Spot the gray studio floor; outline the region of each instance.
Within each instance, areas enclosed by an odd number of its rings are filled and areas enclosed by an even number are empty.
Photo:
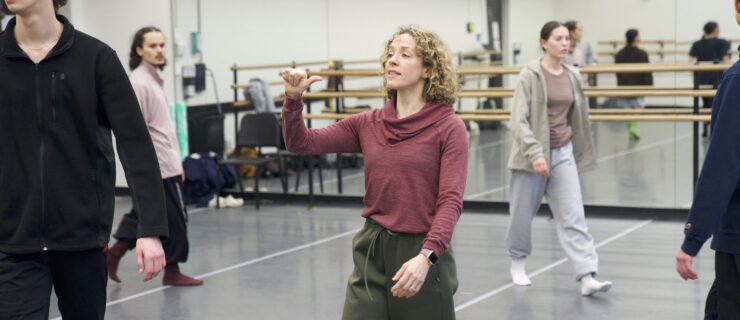
[[[136,270],[135,257],[131,252],[123,258],[119,271],[122,283],[108,283],[107,319],[340,319],[346,282],[352,267],[350,251],[352,235],[363,225],[360,206],[317,206],[309,210],[305,203],[264,202],[260,211],[254,210],[254,202],[248,201],[244,207],[223,209],[191,209],[189,227],[190,261],[180,266],[183,272],[205,280],[205,286],[187,288],[161,287],[161,276],[145,284]],[[581,297],[569,264],[559,246],[554,228],[544,215],[533,221],[533,253],[527,264],[533,283],[532,287],[513,287],[508,274],[509,259],[503,244],[508,216],[505,212],[477,212],[465,210],[455,230],[453,241],[460,285],[455,298],[458,319],[701,319],[706,294],[713,278],[713,254],[706,246],[694,263],[701,279],[690,282],[682,281],[675,271],[674,257],[682,240],[682,221],[655,221],[649,215],[639,219],[588,218],[589,227],[597,245],[600,259],[600,279],[614,281],[613,291],[593,297]],[[689,126],[670,123],[641,123],[637,128],[643,139],[629,143],[623,123],[597,123],[594,127],[601,168],[582,176],[584,199],[592,204],[656,207],[684,207],[691,204],[691,143]],[[466,199],[506,201],[508,177],[505,167],[510,141],[506,130],[488,130],[471,139],[470,165]],[[362,169],[345,170],[344,194],[361,194],[363,190]],[[327,168],[324,172],[326,193],[336,193],[336,172]],[[116,222],[130,207],[130,200],[122,196],[116,202]],[[278,183],[273,179],[264,182],[270,190],[279,190]],[[53,293],[52,319],[59,316]],[[304,176],[299,192],[307,191]]]
[[[107,319],[340,319],[345,284],[352,267],[350,249],[352,236],[362,225],[359,207],[344,208],[320,206],[308,211],[304,205],[266,204],[258,212],[251,206],[217,210],[210,209],[193,212],[190,217],[190,261],[182,266],[182,271],[205,280],[205,286],[187,288],[161,287],[161,276],[145,284],[136,270],[134,254],[125,255],[119,270],[122,283],[109,283]],[[695,264],[701,280],[690,282],[682,281],[675,272],[673,258],[681,241],[681,223],[656,221],[648,219],[630,220],[590,218],[589,225],[598,247],[600,259],[600,278],[614,281],[612,292],[589,298],[580,295],[570,267],[557,243],[555,230],[545,216],[538,216],[533,223],[534,252],[528,261],[528,270],[532,275],[533,285],[529,287],[513,287],[508,276],[508,258],[504,245],[507,215],[498,213],[477,213],[465,212],[457,225],[453,241],[458,267],[459,289],[455,297],[458,319],[701,319],[705,295],[711,283],[713,272],[712,254],[707,249],[701,253]],[[52,318],[59,314],[53,306]],[[120,207],[127,207],[127,201],[123,200]]]

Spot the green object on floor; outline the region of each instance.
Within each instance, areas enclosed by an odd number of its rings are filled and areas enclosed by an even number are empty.
[[[638,140],[641,138],[640,137],[636,132],[636,130],[637,122],[633,121],[626,123],[629,135],[630,140]]]
[[[176,132],[178,140],[180,150],[181,160],[183,160],[190,154],[189,150],[187,118],[187,105],[183,102],[178,102],[175,104],[169,103],[170,111],[170,115],[175,125]]]

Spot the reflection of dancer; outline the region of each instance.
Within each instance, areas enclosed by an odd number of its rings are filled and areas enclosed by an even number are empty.
[[[693,257],[697,255],[703,243],[712,236],[711,248],[715,251],[715,279],[707,297],[705,312],[705,319],[736,319],[740,313],[740,155],[740,142],[737,138],[738,132],[737,120],[740,115],[737,105],[740,100],[740,63],[735,63],[731,68],[725,71],[717,91],[712,112],[712,128],[709,146],[696,187],[693,203],[684,229],[685,237],[676,258],[677,271],[684,280],[699,278],[692,268]],[[740,0],[735,0],[736,21],[740,25]]]
[[[129,66],[132,70],[130,80],[135,92],[156,151],[166,198],[167,219],[169,231],[169,236],[163,243],[167,263],[162,284],[179,286],[192,285],[201,285],[204,281],[195,279],[180,273],[178,264],[187,260],[189,248],[186,223],[187,215],[182,196],[182,180],[184,176],[175,128],[170,117],[162,80],[155,69],[163,69],[166,63],[165,56],[165,38],[161,31],[154,27],[144,27],[136,32],[131,47]],[[135,207],[122,218],[114,237],[118,240],[110,249],[107,258],[109,277],[116,282],[120,282],[116,272],[122,255],[136,246],[135,240],[138,230],[138,211]]]
[[[598,268],[598,259],[591,235],[587,231],[578,172],[596,167],[595,154],[587,113],[588,105],[581,86],[578,71],[562,62],[570,42],[567,28],[559,22],[551,21],[542,26],[540,43],[545,52],[545,57],[529,63],[520,74],[514,97],[511,122],[513,142],[509,166],[512,170],[510,200],[510,219],[506,237],[509,252],[512,258],[510,271],[514,284],[530,286],[531,282],[525,271],[525,258],[531,254],[531,223],[541,203],[543,196],[546,196],[553,213],[560,242],[575,269],[576,276],[581,283],[581,294],[586,295],[610,290],[611,282],[600,282],[593,278]]]
[[[638,29],[629,29],[626,33],[626,46],[615,55],[615,63],[647,63],[649,60],[647,52],[639,48],[640,37]],[[634,86],[638,85],[645,86],[653,86],[653,78],[651,73],[617,73],[617,82],[618,86]],[[616,98],[616,103],[618,108],[641,109],[645,107],[644,97],[634,97],[632,98]],[[637,122],[631,121],[626,123],[630,140],[639,140],[640,138],[636,131]]]
[[[716,22],[710,21],[705,24],[703,28],[704,32],[702,39],[693,43],[689,53],[689,61],[703,61],[728,62],[730,53],[730,43],[724,39],[719,38],[719,27]],[[698,78],[698,83],[704,85],[712,85],[713,89],[716,89],[722,75],[722,71],[716,72],[697,72],[693,75]],[[713,97],[702,97],[703,103],[703,108],[712,108]],[[702,136],[707,138],[708,132],[708,127],[709,123],[705,121]]]
[[[76,30],[68,20],[54,12],[67,0],[32,0],[28,1],[6,1],[9,10],[16,14],[0,37],[0,124],[0,252],[0,319],[48,319],[52,286],[58,298],[59,311],[65,319],[103,319],[106,305],[106,286],[105,247],[109,240],[114,208],[115,164],[111,129],[115,135],[120,157],[130,183],[134,198],[141,215],[136,254],[140,273],[146,270],[145,281],[155,277],[165,265],[160,238],[168,235],[164,211],[164,195],[160,185],[156,155],[140,112],[134,92],[114,51],[102,42]]]
[[[365,161],[365,207],[362,214],[366,219],[365,226],[353,239],[353,260],[355,265],[347,287],[343,319],[455,319],[453,297],[457,287],[456,266],[449,246],[453,230],[462,211],[462,201],[467,170],[468,144],[465,127],[450,105],[455,101],[457,83],[453,66],[445,46],[436,34],[412,26],[400,28],[386,44],[383,56],[384,84],[389,100],[383,108],[351,116],[323,129],[308,130],[303,122],[301,93],[321,77],[307,78],[305,71],[287,69],[282,72],[286,94],[283,110],[283,131],[288,151],[307,154],[343,152],[363,154]]]
[[[568,52],[563,60],[566,63],[579,68],[589,64],[595,64],[595,60],[589,43],[582,41],[583,33],[583,27],[581,23],[576,21],[571,20],[564,23],[564,24],[568,29],[571,41]],[[581,74],[582,87],[587,87],[593,82],[590,78],[590,74]]]

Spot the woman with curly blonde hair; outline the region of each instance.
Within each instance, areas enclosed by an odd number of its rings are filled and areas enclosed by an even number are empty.
[[[303,120],[301,94],[314,82],[322,80],[317,75],[308,78],[304,70],[287,69],[282,72],[286,96],[283,108],[283,132],[288,151],[306,154],[329,153],[363,153],[365,164],[364,228],[353,239],[353,260],[355,266],[348,283],[342,319],[454,319],[453,295],[457,288],[456,268],[450,245],[453,230],[462,211],[462,202],[467,170],[468,142],[464,125],[450,106],[455,101],[456,87],[454,68],[444,45],[437,35],[414,26],[400,28],[386,44],[382,60],[384,75],[383,83],[389,99],[383,108],[354,115],[323,129],[307,129]]]

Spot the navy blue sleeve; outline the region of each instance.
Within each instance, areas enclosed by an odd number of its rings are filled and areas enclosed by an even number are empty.
[[[722,45],[720,57],[729,56],[731,55],[730,44],[728,41],[723,40],[722,43]]]
[[[688,254],[694,256],[698,253],[704,243],[717,229],[721,218],[727,211],[731,198],[737,187],[740,177],[740,128],[738,124],[740,120],[740,74],[733,73],[723,79],[718,89],[713,106],[711,140],[696,187],[693,203],[684,230],[685,236],[681,249]]]
[[[689,56],[693,57],[697,57],[698,55],[697,49],[698,50],[697,46],[698,42],[694,42],[691,47],[689,54]]]

